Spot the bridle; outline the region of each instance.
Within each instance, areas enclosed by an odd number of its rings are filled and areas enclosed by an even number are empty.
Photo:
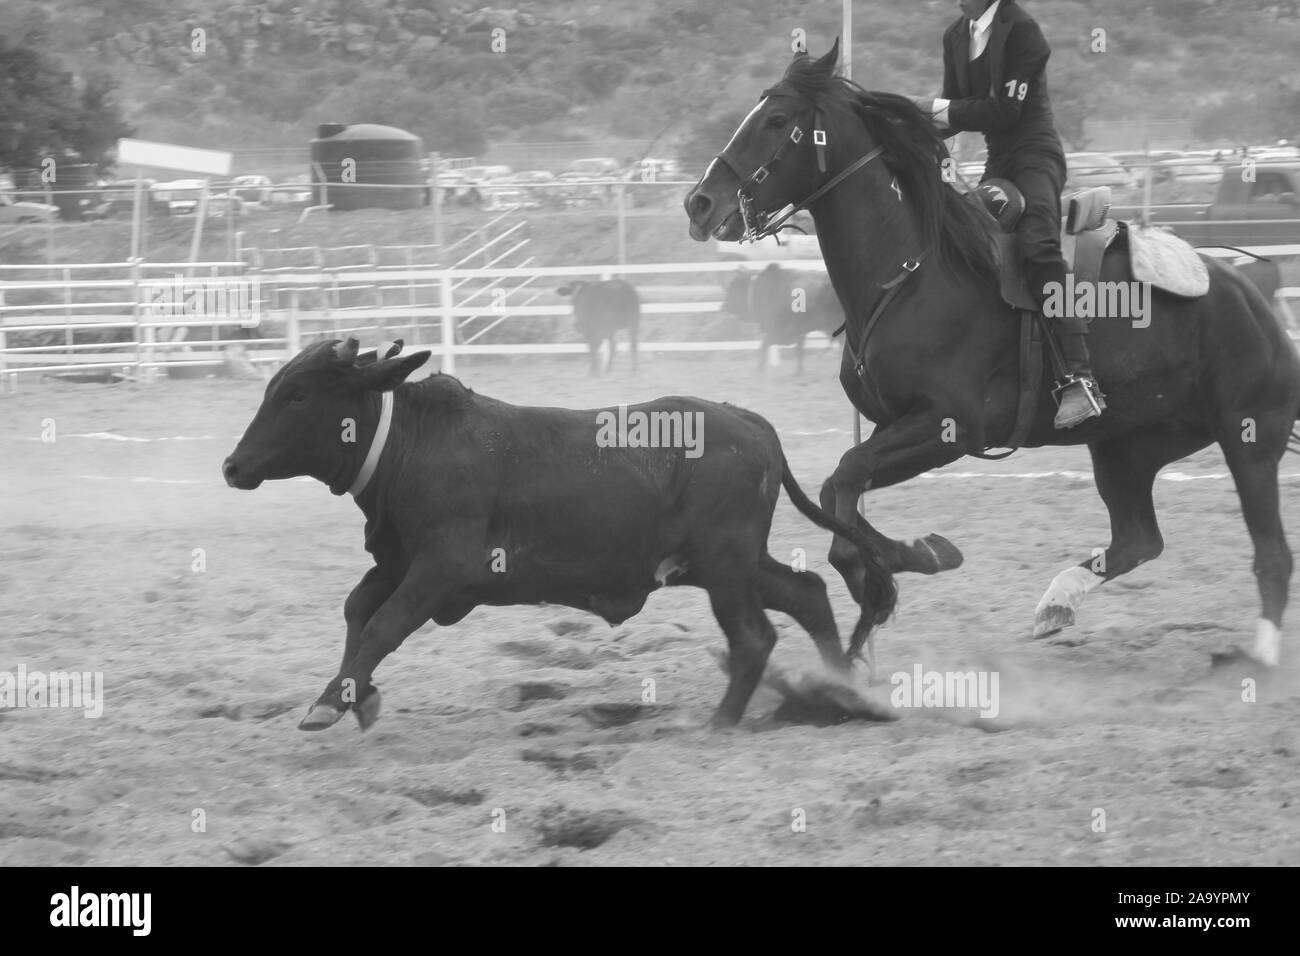
[[[834,176],[799,203],[787,205],[776,211],[757,210],[749,188],[764,182],[789,149],[799,146],[804,140],[804,131],[797,124],[774,151],[770,158],[746,177],[729,153],[730,145],[716,156],[741,182],[737,194],[744,230],[742,241],[754,241],[776,235],[790,218],[830,192],[850,176],[884,154],[885,146],[878,145]],[[854,358],[854,368],[859,377],[865,377],[868,340],[877,323],[906,281],[918,268],[929,253],[927,249],[903,262],[899,273],[887,282],[878,283],[881,293],[865,324],[860,343],[845,342]],[[827,139],[823,121],[824,111],[816,102],[789,87],[780,84],[762,92],[761,98],[786,97],[797,99],[812,107],[814,113],[812,137],[819,172],[824,175],[827,170],[825,151]],[[831,335],[847,334],[848,319]]]
[[[728,167],[741,183],[736,193],[745,231],[741,240],[754,241],[776,235],[790,218],[830,192],[847,178],[885,153],[884,146],[877,146],[830,179],[799,203],[787,205],[776,211],[757,210],[750,188],[764,182],[788,150],[803,144],[806,132],[797,124],[776,148],[768,160],[746,176],[729,152],[730,146],[714,157]],[[820,106],[794,90],[779,85],[762,92],[761,98],[785,97],[798,99],[813,107],[814,115],[812,137],[819,172],[825,174],[827,170],[826,155],[827,140],[823,120],[824,112]]]

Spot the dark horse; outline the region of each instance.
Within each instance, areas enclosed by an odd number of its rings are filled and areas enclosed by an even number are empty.
[[[821,491],[821,504],[844,522],[856,522],[874,543],[876,568],[837,536],[829,556],[864,609],[883,621],[894,608],[894,572],[934,573],[959,566],[962,556],[948,541],[933,535],[910,544],[885,537],[856,512],[860,496],[1009,441],[1018,397],[1018,321],[999,295],[989,236],[992,222],[945,183],[941,168],[947,152],[940,134],[910,101],[897,95],[867,91],[836,75],[838,44],[823,58],[797,57],[776,86],[766,92],[685,200],[692,238],[732,241],[777,228],[788,205],[811,211],[828,271],[848,321],[840,381],[852,404],[877,426],[866,441],[846,452]],[[1230,267],[1209,259],[1210,292],[1197,300],[1152,293],[1146,327],[1121,319],[1096,319],[1091,335],[1094,367],[1110,406],[1103,416],[1069,431],[1054,430],[1050,391],[1043,387],[1026,446],[1087,444],[1097,487],[1111,517],[1111,543],[1105,551],[1057,575],[1037,607],[1034,635],[1042,636],[1074,623],[1075,611],[1088,591],[1158,556],[1164,547],[1152,500],[1153,480],[1161,467],[1218,442],[1235,482],[1254,549],[1254,568],[1263,605],[1250,657],[1273,666],[1293,563],[1279,515],[1278,466],[1300,409],[1300,358],[1268,304],[1252,284]],[[1104,258],[1103,281],[1130,280],[1127,253],[1113,247]]]

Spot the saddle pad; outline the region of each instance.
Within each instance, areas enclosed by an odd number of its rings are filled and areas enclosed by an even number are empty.
[[[1140,282],[1148,282],[1154,287],[1176,296],[1194,298],[1205,295],[1209,288],[1209,275],[1204,261],[1192,246],[1169,230],[1158,227],[1145,227],[1129,224],[1127,234],[1133,278]]]

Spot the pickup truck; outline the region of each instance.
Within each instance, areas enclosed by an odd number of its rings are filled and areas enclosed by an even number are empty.
[[[1300,244],[1300,160],[1257,162],[1250,166],[1235,164],[1224,167],[1214,202],[1207,204],[1152,204],[1147,222],[1165,226],[1194,245],[1221,244],[1235,246],[1287,245]],[[1110,213],[1112,219],[1142,221],[1142,206],[1114,206]]]

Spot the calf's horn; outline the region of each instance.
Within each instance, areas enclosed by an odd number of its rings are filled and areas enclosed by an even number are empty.
[[[354,337],[350,337],[345,341],[335,345],[334,352],[337,361],[346,365],[351,365],[355,363],[359,348],[359,341]]]

